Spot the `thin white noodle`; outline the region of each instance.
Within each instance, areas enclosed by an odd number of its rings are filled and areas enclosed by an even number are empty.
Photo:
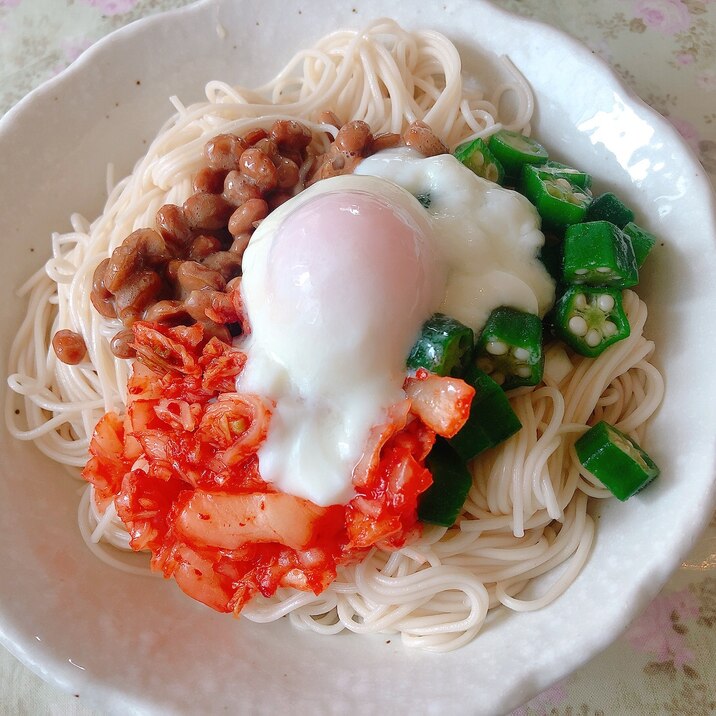
[[[462,519],[451,530],[426,530],[420,540],[393,554],[378,551],[358,566],[341,568],[338,580],[317,598],[304,600],[289,613],[293,624],[322,633],[336,633],[340,627],[356,632],[399,632],[404,644],[435,651],[456,648],[475,636],[485,616],[483,610],[501,604],[516,611],[527,611],[543,607],[561,595],[574,580],[587,559],[594,536],[594,523],[588,512],[588,494],[603,498],[611,495],[602,487],[591,487],[571,447],[588,424],[575,422],[575,412],[594,414],[602,394],[639,382],[648,398],[627,415],[611,417],[618,426],[636,414],[643,423],[656,410],[663,394],[663,381],[657,371],[640,357],[653,348],[640,332],[646,317],[646,307],[632,291],[625,291],[625,305],[633,330],[631,337],[611,347],[597,360],[572,356],[573,370],[562,382],[560,391],[545,386],[511,401],[523,425],[534,424],[533,432],[525,431],[530,448],[519,450],[520,434],[507,441],[488,458],[473,463],[475,479]],[[528,486],[533,511],[514,518],[513,479]],[[506,514],[487,512],[479,506],[481,490],[494,490],[496,502],[504,506]],[[261,622],[286,614],[287,601],[278,599],[261,607]],[[534,581],[565,562],[566,568],[557,580],[542,586]],[[587,392],[588,398],[567,406],[563,396]],[[535,585],[536,596],[517,598],[529,585]],[[541,475],[541,492],[534,489],[536,471]],[[629,407],[630,395],[621,394],[619,403]],[[517,536],[515,526],[521,523],[524,536]],[[255,619],[253,611],[243,612],[248,619]],[[550,514],[559,511],[561,524]],[[504,480],[504,468],[513,477]]]
[[[391,20],[380,19],[360,32],[339,31],[296,55],[273,81],[254,90],[212,81],[206,87],[207,101],[185,106],[176,96],[170,100],[176,110],[129,176],[112,187],[113,169],[108,169],[108,198],[103,214],[92,222],[73,214],[73,232],[52,237],[52,258],[19,291],[29,299],[28,312],[13,343],[9,363],[9,392],[4,419],[15,438],[33,440],[41,451],[75,471],[85,463],[90,434],[103,412],[123,410],[129,366],[112,355],[108,342],[120,325],[97,315],[89,300],[94,269],[134,229],[153,225],[156,211],[164,203],[181,203],[191,192],[191,177],[201,165],[203,144],[215,134],[270,126],[276,118],[298,118],[314,130],[318,150],[338,128],[310,121],[323,109],[332,109],[341,120],[365,119],[374,132],[401,131],[413,119],[424,119],[449,146],[507,127],[528,134],[534,103],[528,84],[506,57],[500,61],[506,77],[489,98],[463,85],[460,59],[452,43],[436,32],[406,32]],[[572,368],[559,384],[513,393],[512,404],[524,427],[517,435],[472,464],[474,483],[460,520],[453,528],[426,528],[419,540],[394,553],[375,550],[360,564],[339,568],[338,578],[320,595],[281,588],[272,599],[256,598],[241,613],[250,620],[267,623],[287,615],[293,625],[324,635],[342,631],[399,633],[405,645],[440,652],[459,647],[476,637],[490,609],[502,604],[517,611],[536,609],[556,599],[574,579],[587,558],[594,532],[587,496],[604,497],[609,493],[577,463],[572,444],[590,422],[603,417],[638,439],[663,396],[663,378],[648,360],[654,345],[642,336],[647,307],[629,290],[623,297],[633,333],[594,361],[571,355]],[[146,556],[118,552],[115,547],[128,549],[128,536],[112,505],[100,516],[89,486],[78,506],[80,530],[88,548],[107,564],[134,573],[147,573]],[[59,363],[49,346],[50,335],[61,327],[80,332],[88,348],[88,360],[75,367]],[[541,584],[538,578],[564,562],[567,567],[554,583]],[[503,104],[511,104],[509,117],[500,113]]]
[[[124,551],[120,551],[106,542],[95,542],[92,538],[96,525],[92,517],[93,511],[91,506],[92,496],[90,486],[86,486],[78,507],[78,521],[80,532],[88,548],[96,557],[109,566],[131,574],[142,576],[160,577],[161,575],[149,570],[149,558],[147,554]]]

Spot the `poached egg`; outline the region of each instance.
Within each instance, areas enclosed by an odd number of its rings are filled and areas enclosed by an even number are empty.
[[[257,228],[244,255],[241,291],[252,332],[240,344],[249,357],[236,389],[272,398],[276,404],[267,436],[258,453],[260,474],[280,490],[323,506],[347,503],[354,495],[351,473],[363,454],[371,428],[384,422],[388,408],[404,398],[405,361],[424,321],[438,310],[452,316],[479,332],[492,309],[504,304],[542,316],[554,300],[554,284],[536,255],[544,239],[536,212],[524,197],[479,178],[450,155],[427,158],[409,149],[387,150],[362,161],[355,174],[321,180],[276,209]]]
[[[405,360],[422,324],[440,302],[444,287],[444,270],[436,249],[432,226],[420,203],[410,193],[388,181],[374,177],[347,175],[318,182],[272,212],[257,228],[244,255],[241,291],[252,330],[243,347],[249,357],[237,385],[239,390],[271,397],[276,403],[267,437],[258,452],[261,477],[285,492],[325,505],[349,502],[353,495],[351,473],[362,455],[371,427],[384,421],[385,411],[404,397]]]

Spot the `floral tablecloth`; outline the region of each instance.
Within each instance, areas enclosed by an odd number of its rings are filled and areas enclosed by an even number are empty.
[[[690,716],[716,713],[716,516],[692,553],[656,599],[619,640],[589,664],[515,711],[514,716],[626,714],[686,714]],[[695,152],[716,185],[716,0],[495,0],[502,7],[561,28],[586,43],[596,53],[607,60],[636,93],[671,121]],[[63,69],[97,39],[128,22],[158,11],[188,4],[190,0],[0,0],[0,115],[30,90]],[[44,683],[0,647],[0,714],[93,714],[100,713]]]

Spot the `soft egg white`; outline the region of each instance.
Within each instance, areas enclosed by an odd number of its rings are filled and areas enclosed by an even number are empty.
[[[242,293],[252,332],[241,344],[249,357],[236,389],[272,398],[276,403],[267,438],[258,451],[260,475],[281,490],[322,505],[343,504],[353,498],[352,473],[365,448],[371,427],[382,423],[390,406],[404,398],[405,361],[425,319],[439,310],[479,331],[493,309],[504,304],[543,316],[554,300],[554,284],[536,255],[544,240],[536,211],[524,197],[479,178],[450,155],[425,158],[408,148],[382,152],[362,161],[355,174],[320,181],[275,210],[257,228],[244,255]],[[417,199],[430,202],[426,210]]]
[[[451,155],[440,155],[427,158],[407,147],[378,153],[362,161],[356,170],[357,174],[383,177],[430,203],[427,209],[437,242],[436,247],[448,269],[445,294],[438,310],[459,320],[479,332],[493,309],[504,305],[543,316],[554,302],[554,283],[537,256],[544,241],[537,212],[525,197],[479,177]]]
[[[427,214],[411,194],[392,183],[375,177],[349,175],[321,181],[278,208],[257,228],[243,258],[242,294],[252,330],[243,347],[249,358],[237,386],[240,391],[258,393],[276,401],[268,435],[258,453],[261,476],[282,490],[322,505],[348,502],[353,495],[351,472],[363,453],[371,427],[384,421],[389,406],[404,399],[405,359],[422,324],[440,302],[444,291],[444,272]]]

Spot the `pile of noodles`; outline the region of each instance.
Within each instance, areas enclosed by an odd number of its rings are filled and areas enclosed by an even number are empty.
[[[278,118],[297,118],[316,131],[316,143],[338,128],[312,122],[321,110],[332,109],[341,120],[362,119],[376,132],[400,132],[412,120],[423,119],[451,148],[468,138],[489,135],[502,126],[528,134],[533,102],[529,87],[504,57],[500,60],[506,80],[489,94],[465,90],[457,48],[437,32],[407,32],[390,20],[379,20],[361,32],[338,31],[296,55],[271,83],[251,90],[211,81],[206,87],[207,101],[186,107],[173,97],[177,113],[167,122],[131,175],[112,187],[103,214],[91,223],[77,214],[72,217],[73,232],[52,237],[52,259],[20,291],[29,298],[28,314],[12,346],[6,421],[15,438],[34,441],[40,450],[79,476],[94,426],[105,410],[122,411],[130,362],[114,358],[108,342],[121,325],[94,312],[89,299],[94,269],[133,230],[154,225],[155,212],[165,203],[182,203],[191,192],[192,175],[201,167],[203,144],[219,132],[244,133],[253,127],[268,127]],[[461,518],[452,529],[426,527],[420,540],[393,554],[375,550],[361,564],[340,569],[338,579],[320,595],[281,588],[274,598],[254,600],[241,614],[260,623],[288,616],[294,624],[325,634],[341,632],[399,632],[405,644],[438,651],[455,648],[475,638],[490,609],[500,604],[517,611],[537,609],[557,598],[575,578],[589,554],[595,526],[588,512],[589,498],[606,498],[610,494],[579,467],[572,445],[589,423],[604,419],[641,441],[646,421],[660,403],[664,381],[649,361],[654,345],[641,335],[648,311],[633,291],[623,296],[632,334],[594,360],[573,356],[556,344],[547,349],[544,385],[511,393],[511,403],[524,427],[513,438],[473,463],[474,483]],[[138,566],[116,548],[128,548],[128,537],[112,508],[97,516],[89,486],[79,507],[80,526],[88,544],[104,560],[128,570],[146,572],[146,560]],[[83,335],[90,358],[75,367],[58,362],[49,345],[51,334],[65,327]],[[535,589],[532,579],[553,572]],[[509,104],[509,117],[500,113]]]

